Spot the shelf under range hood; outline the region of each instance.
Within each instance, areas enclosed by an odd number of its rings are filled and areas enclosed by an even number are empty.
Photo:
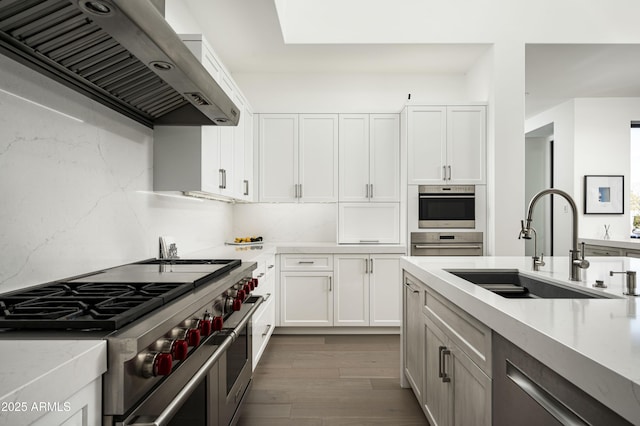
[[[0,52],[109,107],[149,127],[156,125],[238,125],[240,113],[238,108],[184,44],[149,0],[0,0]]]

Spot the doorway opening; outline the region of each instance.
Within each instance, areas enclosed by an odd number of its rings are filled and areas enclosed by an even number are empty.
[[[542,127],[529,132],[525,136],[525,202],[524,211],[526,215],[529,201],[541,190],[554,187],[554,125],[551,123]],[[537,246],[538,256],[542,253],[548,256],[553,256],[554,225],[553,221],[554,195],[540,199],[533,214],[533,226],[536,230],[537,236]],[[527,240],[525,244],[525,255],[534,256],[534,240]]]

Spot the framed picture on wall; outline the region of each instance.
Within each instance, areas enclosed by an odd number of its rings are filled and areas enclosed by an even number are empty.
[[[584,175],[584,214],[624,214],[624,176],[620,175]]]

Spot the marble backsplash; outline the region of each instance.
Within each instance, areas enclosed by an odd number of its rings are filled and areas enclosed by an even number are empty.
[[[52,81],[4,56],[0,56],[0,197],[0,292],[84,273],[95,270],[156,256],[159,235],[174,236],[182,253],[221,244],[232,236],[233,205],[227,203],[157,195],[152,192],[152,167],[153,131],[75,92]]]

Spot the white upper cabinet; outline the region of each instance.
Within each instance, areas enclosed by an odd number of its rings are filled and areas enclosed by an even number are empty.
[[[338,120],[336,114],[300,114],[299,119],[299,192],[298,196],[302,201],[317,202],[325,202],[336,201],[338,190],[337,182],[338,144]]]
[[[154,131],[154,191],[180,191],[199,192],[222,196],[229,199],[251,200],[250,189],[253,185],[253,116],[248,103],[211,48],[200,34],[182,36],[184,43],[199,60],[234,102],[240,112],[239,126],[155,126]]]
[[[484,184],[486,177],[486,106],[472,105],[474,106],[408,106],[407,132],[408,166],[408,184],[441,184],[445,183],[468,184]]]
[[[298,119],[297,114],[260,114],[259,123],[259,139],[260,177],[259,181],[260,193],[260,201],[283,202],[291,202],[296,200],[298,167]]]
[[[399,139],[400,135],[398,114],[340,114],[339,200],[346,202],[367,202],[371,201],[390,202],[399,202],[400,178],[400,146]]]
[[[337,189],[336,178],[338,146],[338,115],[332,114],[260,114],[259,123],[260,173],[260,202],[331,202],[337,200]]]

